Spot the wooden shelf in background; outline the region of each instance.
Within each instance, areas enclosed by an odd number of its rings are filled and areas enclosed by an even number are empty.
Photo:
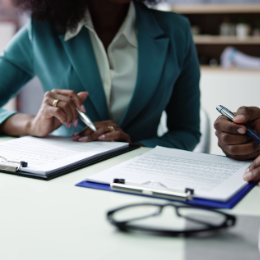
[[[172,11],[177,13],[186,14],[205,14],[214,13],[218,14],[225,13],[259,13],[260,11],[260,4],[194,4],[190,5],[188,4],[182,5],[173,5],[172,7]]]
[[[200,68],[202,73],[209,72],[233,73],[238,73],[236,74],[243,73],[257,73],[258,76],[260,72],[260,69],[255,69],[237,68],[224,68],[220,66],[215,66],[217,67],[206,65],[201,65]]]
[[[193,36],[194,43],[197,44],[217,45],[221,44],[225,44],[244,45],[260,45],[260,37],[253,37],[251,36],[241,39],[235,36],[217,36],[203,35],[199,35],[197,36]]]

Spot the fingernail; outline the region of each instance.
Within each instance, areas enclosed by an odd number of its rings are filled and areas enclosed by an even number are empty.
[[[85,141],[89,138],[86,136],[82,137],[79,139],[80,142]]]
[[[67,121],[66,121],[62,124],[66,125],[67,123]]]
[[[85,113],[86,113],[86,109],[85,109],[84,105],[81,105],[81,111]]]
[[[79,133],[73,133],[72,136],[78,136]]]
[[[78,120],[77,118],[74,122],[74,126],[77,127],[78,125]]]
[[[74,141],[78,140],[80,137],[81,136],[76,135],[78,136],[73,136],[72,139]]]
[[[249,168],[249,167],[245,170],[245,174],[246,173],[250,171]]]
[[[237,129],[237,132],[241,134],[245,134],[246,133],[245,129],[241,128]]]
[[[104,140],[105,139],[105,135],[102,135],[98,137],[98,140]]]
[[[233,118],[237,119],[242,120],[246,119],[245,118],[245,116],[243,115],[237,115]]]
[[[247,173],[246,171],[243,177],[244,180],[246,181],[250,181],[252,177],[252,172],[248,171]]]
[[[68,127],[71,128],[72,124],[71,122]]]

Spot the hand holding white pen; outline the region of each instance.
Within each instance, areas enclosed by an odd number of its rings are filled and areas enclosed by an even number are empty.
[[[77,93],[73,90],[59,89],[54,89],[51,91],[46,92],[41,106],[36,116],[31,116],[30,122],[27,125],[27,131],[24,135],[30,135],[39,137],[43,137],[49,135],[53,131],[60,127],[62,125],[66,125],[69,129],[73,124],[76,128],[78,124],[78,113],[76,109],[86,112],[83,103],[88,96],[88,92],[83,92]]]

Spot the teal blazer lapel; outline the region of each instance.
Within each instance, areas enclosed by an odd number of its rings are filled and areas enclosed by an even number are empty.
[[[138,71],[137,80],[133,96],[129,105],[124,115],[119,124],[122,128],[127,126],[141,111],[145,106],[151,98],[158,85],[164,66],[167,55],[169,40],[159,26],[154,16],[144,7],[140,4],[135,4],[136,9],[137,21],[138,43]]]
[[[89,97],[86,99],[90,100],[97,111],[100,117],[100,121],[109,119],[109,115],[105,96],[103,87],[100,76],[93,49],[91,41],[88,30],[86,28],[82,28],[82,29],[78,36],[67,41],[64,41],[64,35],[59,36],[62,43],[69,59],[77,74],[86,91],[90,92],[89,93]]]

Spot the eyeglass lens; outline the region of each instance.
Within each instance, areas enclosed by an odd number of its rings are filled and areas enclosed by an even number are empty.
[[[199,209],[190,207],[180,207],[179,209],[178,207],[178,212],[181,216],[193,221],[207,223],[211,225],[218,226],[224,223],[226,219],[226,216],[220,213],[214,211],[204,210]]]

